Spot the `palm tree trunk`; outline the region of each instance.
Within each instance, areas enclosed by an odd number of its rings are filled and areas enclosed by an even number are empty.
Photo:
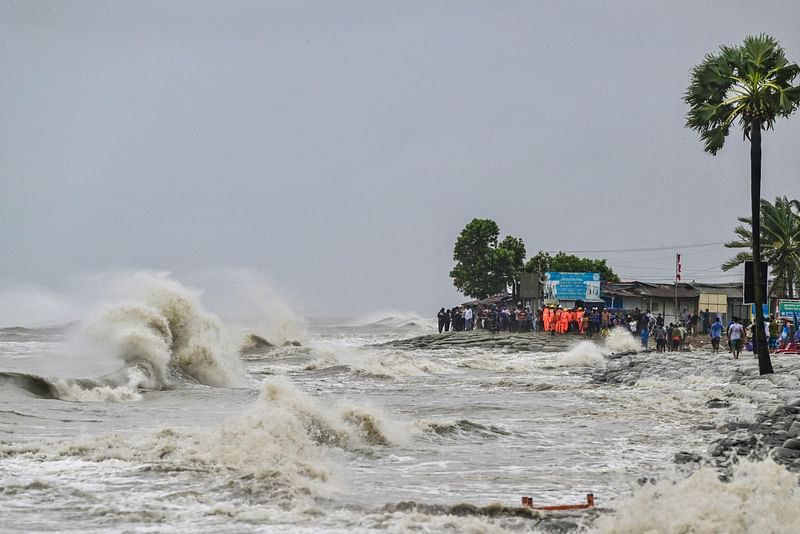
[[[755,309],[754,343],[756,343],[759,366],[759,371],[761,375],[773,373],[764,327],[764,320],[762,312],[762,306],[764,299],[761,285],[760,250],[760,212],[761,168],[761,130],[762,126],[759,121],[755,120],[751,123],[750,135],[751,145],[751,196],[753,261],[754,265],[753,274]]]

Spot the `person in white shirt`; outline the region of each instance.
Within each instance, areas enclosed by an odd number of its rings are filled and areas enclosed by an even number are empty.
[[[465,325],[465,329],[470,332],[473,328],[473,311],[471,307],[472,306],[468,306],[464,313]]]
[[[734,317],[733,322],[729,327],[728,332],[734,359],[738,359],[739,355],[741,352],[744,335],[744,328],[739,322],[738,318]]]

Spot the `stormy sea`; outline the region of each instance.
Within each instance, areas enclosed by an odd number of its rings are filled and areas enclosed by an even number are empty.
[[[790,446],[780,463],[750,428],[769,420],[765,413],[790,403],[800,372],[791,359],[776,361],[776,380],[759,379],[753,359],[736,361],[701,350],[683,353],[637,352],[638,342],[621,330],[600,341],[587,342],[573,336],[552,350],[522,350],[506,345],[459,344],[397,345],[390,341],[434,334],[436,319],[398,313],[339,320],[283,319],[258,329],[227,323],[204,304],[202,293],[168,277],[141,276],[134,290],[105,302],[69,324],[44,328],[7,327],[0,330],[0,503],[1,531],[45,532],[646,532],[790,532],[800,523],[800,499]],[[588,511],[542,512],[519,506],[523,495],[542,506],[585,502],[591,492],[597,507]]]

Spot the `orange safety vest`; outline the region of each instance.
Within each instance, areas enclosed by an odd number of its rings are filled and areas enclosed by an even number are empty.
[[[568,329],[569,321],[569,312],[562,312],[559,323],[559,333],[566,333]]]

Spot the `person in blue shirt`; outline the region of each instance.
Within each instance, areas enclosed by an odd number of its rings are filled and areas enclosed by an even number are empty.
[[[715,322],[711,325],[710,332],[712,348],[712,352],[716,355],[719,351],[719,347],[721,335],[723,328],[722,324],[719,317],[717,317]]]
[[[647,327],[643,327],[640,333],[642,347],[644,350],[648,350],[649,332]]]

